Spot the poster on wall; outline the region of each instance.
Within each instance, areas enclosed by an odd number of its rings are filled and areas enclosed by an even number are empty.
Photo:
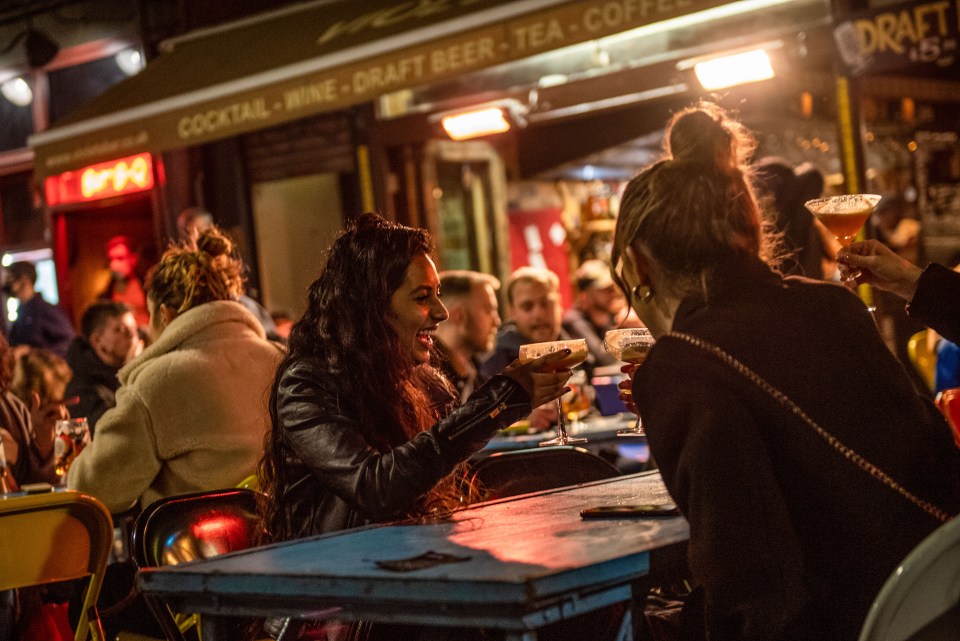
[[[511,271],[523,266],[546,268],[557,274],[560,282],[561,302],[564,309],[569,309],[572,304],[569,257],[566,231],[563,225],[561,208],[546,208],[534,210],[511,210],[508,215],[511,262]]]

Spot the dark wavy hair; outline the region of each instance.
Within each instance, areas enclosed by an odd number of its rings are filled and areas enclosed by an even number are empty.
[[[353,414],[365,439],[382,454],[405,442],[434,423],[440,417],[433,401],[435,392],[449,389],[441,375],[430,365],[412,367],[390,322],[392,295],[404,282],[408,267],[416,256],[433,253],[432,241],[426,231],[393,223],[373,214],[364,214],[353,221],[331,246],[322,273],[309,287],[306,311],[290,332],[287,355],[278,367],[270,399],[271,426],[258,472],[260,484],[267,497],[260,505],[262,540],[283,540],[290,537],[281,498],[286,484],[285,467],[288,451],[284,445],[277,410],[278,385],[283,374],[293,363],[306,359],[317,359],[335,387],[341,404]],[[452,492],[453,481],[443,482],[421,501],[420,511],[429,510],[428,503]]]

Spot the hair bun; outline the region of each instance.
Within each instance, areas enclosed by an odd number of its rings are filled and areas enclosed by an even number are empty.
[[[200,234],[196,244],[198,250],[214,258],[223,255],[229,256],[233,254],[234,246],[232,241],[216,227],[212,227]]]
[[[713,103],[702,102],[677,114],[670,125],[667,150],[675,161],[708,164],[712,164],[725,173],[736,171],[741,163],[740,155],[748,150],[738,148],[743,135],[742,128],[734,121],[730,119],[725,110]]]

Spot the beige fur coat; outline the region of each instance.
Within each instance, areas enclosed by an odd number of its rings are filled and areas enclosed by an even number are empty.
[[[68,473],[67,487],[95,495],[113,512],[125,511],[137,499],[142,506],[170,495],[232,487],[254,471],[262,452],[265,432],[268,428],[267,399],[277,365],[282,356],[282,349],[265,339],[264,331],[256,318],[239,303],[228,301],[204,303],[177,316],[150,347],[119,371],[121,386],[116,394],[117,406],[107,411],[98,422],[94,439],[75,460]]]

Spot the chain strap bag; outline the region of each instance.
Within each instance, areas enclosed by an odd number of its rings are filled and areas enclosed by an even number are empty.
[[[846,459],[868,474],[941,523],[949,521],[953,516],[932,503],[918,497],[900,484],[885,472],[834,436],[810,417],[788,397],[743,363],[719,347],[701,339],[681,332],[670,332],[664,336],[683,341],[708,353],[728,365],[742,376],[757,386],[765,393],[788,410]]]

